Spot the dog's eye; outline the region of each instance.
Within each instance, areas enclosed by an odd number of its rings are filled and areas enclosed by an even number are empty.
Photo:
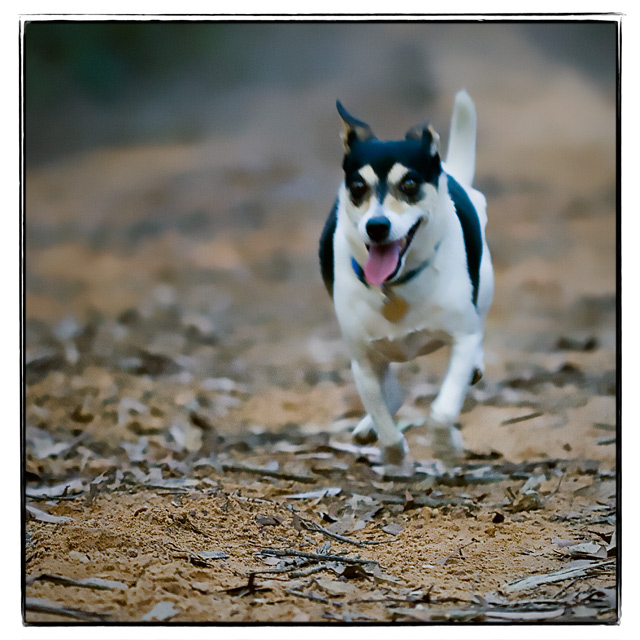
[[[362,199],[366,194],[368,190],[367,185],[362,179],[358,178],[349,183],[348,187],[351,195],[354,201]]]
[[[408,197],[414,197],[418,194],[420,187],[419,182],[415,179],[407,175],[400,183],[398,187],[402,194]]]

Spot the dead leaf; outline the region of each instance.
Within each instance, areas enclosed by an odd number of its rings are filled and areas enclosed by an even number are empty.
[[[571,613],[572,619],[588,620],[590,621],[597,620],[598,609],[593,607],[588,607],[583,605],[579,605],[571,608]]]
[[[180,613],[180,609],[175,608],[173,603],[169,601],[163,601],[158,603],[148,612],[142,616],[142,620],[146,622],[154,621],[164,621],[169,619]]]
[[[318,586],[332,596],[340,596],[345,595],[353,591],[353,585],[328,578],[317,578],[315,581]]]
[[[604,546],[592,541],[592,542],[581,543],[567,547],[565,550],[569,556],[577,558],[607,558],[607,548]]]
[[[259,515],[255,517],[256,523],[261,526],[276,526],[281,525],[284,520],[281,516],[275,516]]]
[[[57,516],[50,514],[31,505],[27,505],[26,508],[27,511],[33,519],[43,522],[52,523],[60,523],[74,520],[72,518],[65,516]]]
[[[80,477],[54,485],[37,487],[30,487],[26,489],[26,496],[33,498],[56,498],[72,494],[80,493],[86,489],[86,484]]]
[[[71,550],[69,553],[69,557],[75,560],[77,560],[84,563],[90,563],[91,561],[89,557],[86,553],[82,553],[75,550]]]
[[[341,576],[342,577],[349,580],[354,579],[365,579],[370,580],[371,578],[369,574],[362,565],[358,564],[349,564],[344,567],[344,571],[342,571]]]
[[[38,459],[43,460],[49,457],[53,457],[57,456],[71,448],[77,444],[79,440],[56,442],[46,430],[29,425],[26,428],[26,442],[33,456]]]
[[[379,565],[375,564],[370,567],[370,572],[373,577],[378,581],[395,584],[401,582],[401,579],[396,576],[391,575],[383,571]]]
[[[403,529],[402,525],[398,523],[391,523],[382,527],[381,526],[381,530],[386,533],[394,536],[399,534]]]
[[[311,499],[322,498],[326,496],[335,496],[340,494],[343,489],[340,487],[328,487],[321,489],[315,490],[299,493],[286,495],[282,498],[293,499]]]
[[[339,535],[343,535],[353,530],[353,527],[355,523],[355,516],[352,514],[348,514],[334,522],[330,524],[327,528],[327,530],[334,534]]]
[[[355,524],[354,523],[353,530],[355,531],[363,529],[366,525],[366,523],[370,521],[377,515],[382,511],[383,507],[380,505],[373,509],[367,511],[359,517]]]
[[[389,608],[389,611],[394,614],[394,617],[398,616],[422,622],[428,622],[432,620],[432,614],[421,606],[423,605],[418,605],[414,608],[404,607],[399,607]]]
[[[541,584],[553,583],[571,578],[576,578],[585,576],[597,569],[602,568],[608,565],[612,566],[612,560],[604,560],[606,561],[588,563],[566,568],[559,571],[543,574],[535,575],[523,578],[507,583],[502,586],[502,590],[508,593],[525,590],[539,586]]]
[[[195,581],[190,584],[193,588],[193,589],[201,593],[205,594],[209,593],[209,585],[207,582],[201,581]]]
[[[553,540],[552,538],[552,543],[559,547],[563,548],[564,547],[568,547],[574,544],[574,541],[571,540],[558,538],[554,538]]]
[[[558,515],[557,518],[559,521],[574,520],[579,520],[583,518],[583,514],[582,513],[577,511],[573,511]]]
[[[489,618],[514,621],[524,621],[531,622],[541,620],[553,619],[562,616],[565,612],[564,606],[550,610],[542,611],[501,611],[489,610],[485,611],[485,615]]]
[[[600,597],[607,607],[611,609],[615,609],[617,605],[618,599],[618,594],[616,588],[603,588],[597,590],[596,594]]]
[[[539,494],[533,490],[526,493],[520,493],[511,504],[508,509],[515,513],[525,511],[538,510],[542,505],[542,500]]]

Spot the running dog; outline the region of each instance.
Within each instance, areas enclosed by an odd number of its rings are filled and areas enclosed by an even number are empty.
[[[456,424],[468,387],[481,379],[484,369],[483,338],[485,319],[493,298],[493,273],[490,254],[485,238],[486,200],[472,185],[475,170],[476,116],[474,104],[464,89],[455,96],[446,161],[441,160],[439,136],[430,125],[411,127],[403,140],[385,141],[377,139],[369,125],[350,115],[338,100],[337,108],[344,125],[344,179],[320,238],[319,254],[323,282],[332,297],[341,331],[349,350],[355,384],[367,413],[352,433],[356,442],[365,443],[379,439],[383,463],[396,466],[409,460],[406,439],[392,418],[403,402],[402,393],[389,363],[408,361],[448,345],[452,353],[440,390],[431,407],[429,421],[434,456],[452,462],[462,453],[463,441]]]

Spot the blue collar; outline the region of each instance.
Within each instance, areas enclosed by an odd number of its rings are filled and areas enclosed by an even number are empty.
[[[430,257],[425,260],[415,268],[409,271],[393,282],[383,285],[386,286],[395,286],[404,284],[412,280],[416,277],[431,264],[434,256],[443,241],[439,240],[436,244]],[[370,286],[366,280],[362,266],[352,256],[351,261],[352,267],[357,277],[366,287]]]

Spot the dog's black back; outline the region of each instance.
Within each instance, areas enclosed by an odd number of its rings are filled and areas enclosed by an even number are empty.
[[[334,277],[334,238],[337,221],[337,216],[338,202],[337,199],[326,221],[320,238],[319,249],[319,257],[322,276],[325,286],[331,297],[333,297]]]

